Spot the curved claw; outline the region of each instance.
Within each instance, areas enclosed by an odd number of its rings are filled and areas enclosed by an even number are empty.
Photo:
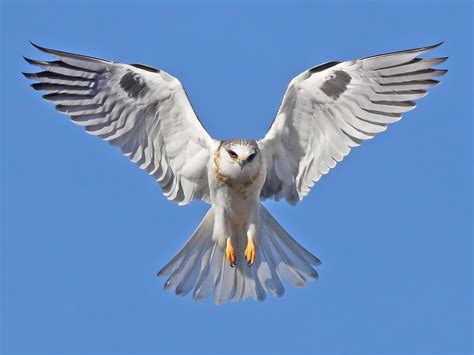
[[[247,261],[247,264],[250,266],[255,263],[256,251],[255,245],[252,239],[248,239],[247,248],[246,246],[245,253],[245,257]]]
[[[225,251],[225,255],[228,262],[229,266],[233,268],[235,265],[235,259],[236,259],[235,255],[235,251],[234,249],[230,238],[228,238],[227,241],[227,243]]]

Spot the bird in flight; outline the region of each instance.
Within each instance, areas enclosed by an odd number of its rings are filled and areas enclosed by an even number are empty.
[[[33,44],[38,49],[54,57],[51,61],[24,59],[43,70],[36,73],[23,73],[27,78],[35,80],[34,89],[47,92],[43,98],[84,128],[88,134],[97,136],[120,148],[130,160],[149,173],[160,185],[166,198],[184,206],[195,200],[204,200],[212,206],[181,250],[158,272],[158,276],[168,276],[164,289],[175,291],[178,296],[192,292],[196,301],[212,295],[216,304],[250,298],[261,301],[269,294],[280,297],[284,292],[283,280],[296,287],[303,287],[307,281],[319,278],[315,267],[321,262],[290,236],[261,203],[265,199],[285,200],[292,205],[303,199],[318,180],[345,157],[355,147],[386,129],[388,125],[401,119],[403,113],[416,107],[414,101],[426,95],[428,89],[439,83],[434,78],[445,74],[446,70],[432,68],[448,58],[422,58],[418,57],[440,45],[401,51],[341,62],[328,62],[305,71],[293,78],[289,84],[273,123],[262,140],[233,139],[219,140],[211,138],[198,119],[179,80],[162,70],[140,64],[126,64],[44,48]]]

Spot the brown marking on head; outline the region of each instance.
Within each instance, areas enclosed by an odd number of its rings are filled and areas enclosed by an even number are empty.
[[[226,140],[221,142],[221,146],[222,146],[226,149],[230,148],[234,145],[242,145],[254,148],[258,153],[259,149],[257,142],[254,140],[246,140],[239,138],[231,138],[233,139]]]
[[[221,157],[220,154],[220,149],[222,145],[223,142],[220,142],[219,146],[216,151],[214,155],[214,173],[217,180],[221,182],[226,184],[228,183],[228,179],[220,172],[220,167],[219,169]]]

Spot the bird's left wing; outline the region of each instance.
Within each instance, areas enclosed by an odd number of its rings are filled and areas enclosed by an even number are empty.
[[[444,62],[447,58],[419,58],[417,57],[439,45],[397,52],[344,62],[329,62],[303,72],[290,82],[276,117],[271,127],[259,144],[267,162],[266,180],[262,189],[261,198],[285,199],[293,205],[305,197],[316,182],[347,155],[353,147],[385,130],[389,124],[398,121],[403,113],[416,107],[413,101],[425,96],[428,88],[435,86],[439,82],[432,78],[445,74],[446,70],[431,69],[436,65]]]
[[[180,204],[188,204],[194,199],[210,200],[207,173],[207,166],[213,141],[201,124],[194,112],[181,83],[174,77],[161,70],[138,64],[130,65],[43,48],[35,45],[35,47],[55,57],[56,61],[41,61],[25,58],[27,62],[45,70],[38,73],[24,73],[25,77],[39,81],[31,86],[35,89],[49,92],[42,97],[47,101],[56,105],[56,109],[69,115],[74,123],[84,126],[88,133],[99,137],[120,148],[126,156],[155,178],[159,182],[166,197]]]

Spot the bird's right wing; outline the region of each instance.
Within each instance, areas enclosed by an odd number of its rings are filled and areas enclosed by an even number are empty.
[[[428,47],[384,54],[351,61],[326,63],[308,70],[297,76],[290,82],[276,117],[271,127],[259,144],[267,162],[266,180],[262,189],[261,198],[284,198],[292,205],[305,197],[316,182],[347,155],[353,147],[385,130],[388,125],[401,119],[403,113],[416,107],[414,101],[426,95],[427,90],[439,83],[432,78],[443,75],[447,70],[431,69],[436,65],[444,62],[447,58],[417,58],[437,46]]]
[[[166,72],[139,64],[129,65],[43,48],[35,45],[35,47],[55,57],[56,61],[40,61],[24,58],[31,64],[41,68],[45,71],[37,73],[25,73],[25,77],[39,81],[31,86],[35,89],[49,92],[42,97],[48,102],[55,104],[58,110],[69,115],[74,123],[84,126],[88,133],[99,137],[120,148],[126,156],[151,175],[159,182],[166,197],[180,204],[188,204],[194,199],[210,200],[207,173],[207,168],[213,141],[199,121],[180,82]]]

